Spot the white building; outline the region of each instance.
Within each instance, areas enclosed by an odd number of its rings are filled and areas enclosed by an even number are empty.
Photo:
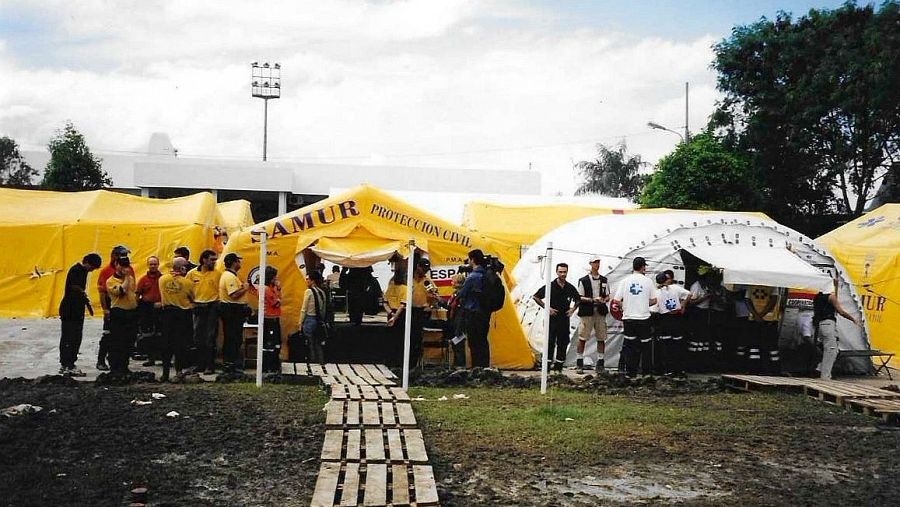
[[[179,157],[166,134],[156,133],[151,136],[146,154],[96,153],[103,161],[103,167],[113,182],[113,189],[150,197],[175,197],[201,191],[212,191],[220,201],[246,199],[253,203],[254,217],[260,221],[327,197],[331,188],[346,188],[366,183],[389,190],[414,192],[468,193],[486,190],[494,194],[541,195],[540,173],[530,171],[445,169],[375,165],[338,165],[334,164],[221,160],[216,159]],[[31,166],[42,171],[50,157],[47,151],[24,151],[23,155]]]

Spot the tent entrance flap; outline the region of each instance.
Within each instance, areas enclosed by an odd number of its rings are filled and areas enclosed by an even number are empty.
[[[828,276],[798,257],[787,249],[764,246],[754,247],[731,245],[716,245],[712,246],[692,246],[683,249],[713,266],[723,270],[723,284],[759,285],[831,292],[832,282]]]
[[[308,248],[323,259],[345,267],[367,267],[379,262],[387,260],[397,253],[405,257],[409,247],[402,241],[370,237],[362,237],[346,236],[348,237],[332,238],[326,237],[320,238],[316,244]]]

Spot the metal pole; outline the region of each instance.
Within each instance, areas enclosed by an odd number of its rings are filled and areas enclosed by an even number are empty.
[[[685,127],[684,142],[690,142],[689,125],[689,82],[685,82]]]
[[[262,160],[265,161],[267,160],[267,110],[268,98],[264,98],[264,127],[263,150],[263,155]]]
[[[545,340],[543,348],[541,383],[541,393],[545,395],[547,390],[548,376],[549,343],[550,325],[550,299],[552,279],[552,258],[553,246],[552,242],[548,242],[545,258],[545,285],[544,312],[545,316],[544,323],[544,330]]]
[[[258,329],[257,336],[256,371],[256,387],[262,387],[262,375],[264,324],[265,294],[265,274],[267,262],[267,232],[262,232],[259,237],[260,243],[258,281],[257,285],[258,295],[258,312],[257,325]]]
[[[413,307],[412,303],[414,276],[414,263],[415,241],[410,239],[408,247],[407,271],[406,278],[407,285],[406,304],[404,319],[404,338],[403,361],[402,387],[404,391],[408,390],[409,382],[409,366],[412,318]]]

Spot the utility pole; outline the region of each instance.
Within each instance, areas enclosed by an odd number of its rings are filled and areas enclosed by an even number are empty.
[[[689,123],[689,82],[685,82],[685,129],[684,136],[685,142],[690,142]]]

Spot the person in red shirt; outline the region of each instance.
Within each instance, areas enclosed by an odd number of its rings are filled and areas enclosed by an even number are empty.
[[[263,372],[280,372],[281,329],[280,318],[282,310],[281,305],[282,299],[280,282],[277,277],[277,271],[274,267],[268,266],[265,271],[264,319],[263,354]]]
[[[109,368],[106,362],[109,349],[109,343],[110,329],[109,325],[110,309],[110,300],[107,290],[107,280],[116,273],[115,262],[121,257],[127,257],[130,251],[125,245],[117,245],[111,251],[109,264],[101,270],[98,276],[97,288],[99,292],[101,305],[103,313],[103,328],[100,340],[96,369],[107,372]],[[129,266],[130,274],[134,276],[133,268]]]
[[[159,286],[159,280],[162,274],[159,270],[160,261],[157,256],[152,256],[147,259],[148,272],[137,282],[136,291],[138,301],[139,327],[137,352],[146,356],[147,360],[142,366],[153,366],[160,352],[159,347],[161,331],[160,317],[161,313],[161,298]]]

